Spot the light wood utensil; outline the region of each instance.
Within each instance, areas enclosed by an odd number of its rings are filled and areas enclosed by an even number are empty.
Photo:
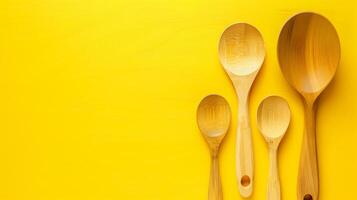
[[[252,140],[248,108],[248,98],[251,87],[263,63],[265,56],[264,42],[260,33],[256,28],[248,24],[242,23],[238,23],[232,25],[225,30],[221,37],[219,45],[219,55],[220,61],[231,80],[235,88],[238,99],[238,106],[239,108],[238,117],[236,147],[236,171],[240,194],[244,197],[248,197],[252,194],[253,186],[253,155]]]
[[[278,55],[281,69],[286,79],[301,95],[304,99],[305,115],[305,128],[302,145],[298,177],[297,192],[298,200],[318,200],[318,169],[316,145],[315,108],[315,102],[319,95],[327,86],[334,76],[340,60],[340,45],[338,35],[332,24],[323,16],[313,13],[301,13],[291,18],[284,26],[280,34],[278,45]]]
[[[218,154],[220,145],[225,135],[229,128],[231,119],[231,111],[228,103],[223,97],[216,95],[211,95],[204,98],[199,105],[197,111],[197,120],[198,126],[205,139],[208,144],[210,150],[211,158],[211,172],[210,177],[208,199],[211,200],[222,200],[223,198],[221,180],[219,173],[219,167]]]
[[[283,137],[289,125],[291,115],[289,106],[285,99],[277,96],[269,96],[262,101],[259,106],[257,114],[257,118],[258,128],[262,134],[268,144],[269,150],[269,156],[270,162],[268,183],[267,194],[267,200],[281,200],[280,183],[279,178],[277,156],[277,152],[279,144]]]

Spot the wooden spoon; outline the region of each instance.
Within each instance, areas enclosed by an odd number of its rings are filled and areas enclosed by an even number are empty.
[[[250,89],[260,68],[263,63],[265,55],[264,43],[261,35],[258,30],[249,24],[242,23],[238,23],[232,25],[225,30],[221,37],[219,45],[219,55],[220,61],[231,80],[235,88],[238,99],[238,105],[239,109],[237,130],[236,153],[236,172],[238,180],[240,194],[244,197],[248,197],[252,194],[253,172],[253,160],[252,139],[251,132],[248,109],[248,100]]]
[[[258,128],[264,137],[267,143],[269,148],[270,166],[268,184],[267,196],[267,200],[280,200],[281,198],[279,177],[277,159],[277,152],[279,144],[285,133],[289,125],[291,115],[288,103],[282,98],[277,96],[269,96],[262,101],[258,109],[257,116]]]
[[[228,103],[223,97],[216,95],[211,95],[204,98],[199,105],[197,112],[197,120],[198,126],[205,139],[208,144],[210,150],[211,156],[211,171],[209,187],[208,200],[222,200],[223,198],[221,183],[221,179],[219,173],[219,168],[218,153],[220,145],[225,135],[229,128],[231,119],[231,111]]]
[[[315,108],[315,102],[317,98],[330,82],[334,76],[340,60],[340,45],[338,35],[334,27],[327,19],[320,15],[313,13],[301,13],[291,18],[284,26],[280,34],[278,45],[278,55],[281,69],[288,82],[301,94],[304,99],[305,115],[305,131],[304,131],[298,178],[297,192],[298,200],[317,200],[318,196],[318,171],[316,145]]]

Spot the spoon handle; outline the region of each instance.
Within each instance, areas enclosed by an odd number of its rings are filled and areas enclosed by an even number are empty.
[[[302,147],[301,151],[300,162],[298,177],[297,190],[298,200],[317,200],[318,196],[318,168],[317,161],[316,142],[316,138],[315,115],[315,109],[314,104],[309,102],[305,101],[305,129],[303,137]]]
[[[209,184],[209,188],[208,199],[211,200],[223,200],[223,195],[221,183],[221,180],[219,172],[219,164],[218,157],[217,155],[213,155],[212,157],[211,155],[211,171]]]
[[[246,97],[241,99],[240,97],[239,102],[238,122],[237,129],[236,154],[236,170],[238,181],[239,189],[241,196],[245,197],[249,197],[252,193],[253,175],[253,159],[252,140],[250,124],[249,120],[248,107],[248,98]]]
[[[270,163],[269,172],[268,185],[267,196],[267,200],[280,200],[280,184],[278,171],[277,158],[277,149],[275,148],[269,148],[269,155]]]

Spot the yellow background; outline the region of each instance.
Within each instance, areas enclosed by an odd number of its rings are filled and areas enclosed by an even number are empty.
[[[280,71],[277,60],[276,48],[279,32],[288,18],[301,11],[313,11],[328,17],[335,26],[340,36],[342,51],[342,60],[335,79],[321,97],[317,115],[318,145],[320,172],[320,200],[354,199],[357,176],[356,148],[357,80],[357,4],[352,0],[305,0],[301,1],[283,0],[169,0],[1,0],[0,5],[0,200],[70,200],[75,199],[102,200],[121,199],[166,200],[207,199],[208,179],[210,163],[208,149],[197,127],[195,119],[197,104],[205,96],[214,92],[227,98],[233,110],[233,123],[221,150],[220,164],[225,199],[241,199],[238,192],[235,174],[235,138],[237,102],[232,85],[219,63],[217,53],[218,40],[225,27],[236,22],[246,22],[254,25],[261,31],[265,41],[267,57],[251,93],[250,110],[254,144],[255,170],[254,194],[250,199],[259,200],[265,199],[268,170],[268,160],[267,147],[256,127],[256,112],[259,102],[268,95],[281,95],[287,99],[292,110],[291,126],[282,143],[279,154],[282,198],[286,200],[296,199],[296,181],[303,127],[303,109],[301,99],[287,84]]]

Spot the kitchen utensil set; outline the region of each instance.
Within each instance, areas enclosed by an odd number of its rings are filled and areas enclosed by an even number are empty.
[[[321,15],[313,13],[300,13],[288,20],[280,34],[278,44],[278,55],[281,71],[291,86],[297,90],[304,99],[305,115],[305,123],[297,184],[297,194],[298,200],[318,200],[318,173],[316,143],[315,110],[315,101],[332,79],[336,71],[340,57],[340,47],[338,35],[332,24]],[[251,25],[244,23],[238,23],[230,26],[223,32],[219,44],[219,58],[222,65],[231,80],[236,92],[239,110],[238,115],[236,149],[236,171],[239,191],[242,197],[248,197],[252,195],[254,176],[253,170],[254,166],[251,131],[249,119],[248,104],[250,89],[264,61],[265,53],[263,38],[259,31]],[[197,121],[199,128],[207,142],[210,150],[212,161],[210,182],[208,199],[212,200],[223,199],[221,184],[218,167],[218,149],[230,125],[231,113],[229,105],[225,99],[218,95],[210,95],[202,100],[197,110]],[[280,189],[277,160],[277,152],[279,144],[289,125],[291,115],[289,105],[282,97],[270,96],[263,100],[259,106],[257,114],[257,124],[259,130],[268,144],[269,151],[270,165],[267,194],[267,200],[280,200]]]

